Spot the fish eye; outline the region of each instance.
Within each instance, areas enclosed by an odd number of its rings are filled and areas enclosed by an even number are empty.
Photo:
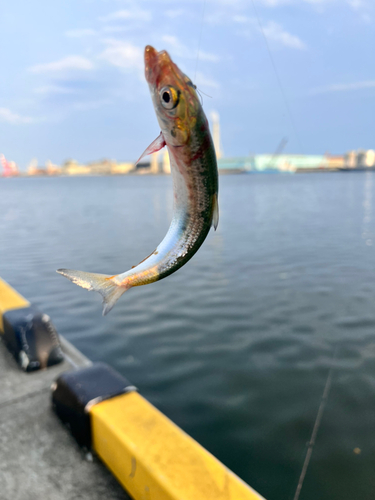
[[[160,91],[160,97],[162,106],[166,109],[170,110],[176,107],[179,101],[179,92],[174,89],[173,87],[167,86],[163,87]]]

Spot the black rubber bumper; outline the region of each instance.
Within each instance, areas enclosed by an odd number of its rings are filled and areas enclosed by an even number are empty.
[[[92,405],[119,395],[136,390],[136,388],[124,377],[104,363],[96,363],[91,366],[77,370],[66,372],[59,376],[52,388],[52,405],[55,412],[58,416],[68,427],[80,446],[91,449],[92,437],[89,409]]]
[[[63,359],[63,354],[60,345],[58,334],[48,315],[42,313],[34,306],[23,308],[8,311],[3,314],[3,320],[4,332],[2,337],[7,346],[23,370],[28,372],[48,367],[60,363]]]

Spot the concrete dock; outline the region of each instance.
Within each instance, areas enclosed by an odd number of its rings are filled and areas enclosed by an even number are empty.
[[[0,377],[1,381],[0,396],[0,500],[38,500],[42,499],[55,500],[131,500],[108,469],[94,456],[81,450],[69,432],[62,424],[51,409],[51,385],[61,372],[87,366],[92,363],[65,340],[61,338],[62,348],[67,357],[63,363],[47,369],[28,373],[22,371],[0,339]]]
[[[2,382],[0,390],[0,500],[98,500],[130,500],[129,492],[136,500],[229,500],[264,500],[263,498],[143,397],[129,381],[104,363],[92,363],[63,338],[60,338],[48,315],[42,313],[0,278],[0,378]]]

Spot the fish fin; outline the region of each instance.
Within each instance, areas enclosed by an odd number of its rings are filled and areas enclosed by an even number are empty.
[[[216,231],[219,221],[219,214],[218,197],[216,193],[213,198],[213,211],[212,224],[215,230]]]
[[[103,296],[103,316],[109,313],[117,301],[125,291],[131,288],[118,284],[112,279],[116,277],[102,274],[91,273],[74,270],[62,269],[58,269],[57,272],[70,280],[77,285],[90,291],[97,291]]]
[[[162,149],[166,144],[162,132],[160,132],[159,136],[149,145],[136,162],[135,165],[139,163],[142,158],[148,155],[158,151]]]

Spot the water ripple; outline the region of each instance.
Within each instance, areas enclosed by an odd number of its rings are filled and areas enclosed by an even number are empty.
[[[114,274],[130,268],[156,247],[167,230],[172,211],[171,179],[164,177],[116,177],[36,179],[0,179],[0,275],[52,317],[58,329],[91,359],[106,361],[130,379],[145,396],[268,499],[292,499],[329,370],[333,366],[332,386],[301,498],[325,500],[373,500],[375,488],[373,468],[375,461],[374,429],[375,415],[375,251],[367,242],[375,235],[372,173],[362,174],[333,174],[264,176],[260,175],[220,177],[220,224],[190,263],[165,281],[127,291],[108,317],[101,318],[101,297],[73,286],[54,272],[62,267]]]

